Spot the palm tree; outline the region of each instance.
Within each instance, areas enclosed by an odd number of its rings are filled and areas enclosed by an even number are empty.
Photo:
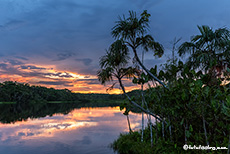
[[[130,58],[128,54],[128,49],[127,47],[123,45],[122,41],[115,41],[110,47],[108,51],[106,51],[106,55],[102,56],[100,59],[100,64],[101,70],[99,70],[97,74],[99,81],[103,84],[104,84],[109,81],[112,81],[114,77],[119,80],[119,84],[124,76],[129,78],[135,75],[135,73],[139,73],[139,71],[137,68],[127,67],[126,67]],[[127,112],[126,114],[130,133],[131,132],[132,132],[129,119]],[[113,89],[114,85],[115,87],[116,81],[111,87],[106,90],[108,90]]]
[[[230,57],[229,58],[230,49],[229,51],[230,43],[229,39],[230,37],[230,31],[226,28],[220,28],[214,31],[208,26],[203,26],[205,25],[201,26],[197,26],[200,32],[200,34],[192,37],[190,42],[186,42],[181,45],[178,50],[179,56],[182,56],[186,54],[190,54],[190,56],[187,62],[190,66],[196,69],[196,68],[200,68],[213,74],[214,72],[214,76],[220,76],[226,64],[229,63]]]
[[[167,86],[162,82],[147,69],[140,60],[137,53],[138,48],[142,47],[145,51],[149,51],[150,50],[154,51],[154,56],[156,56],[161,57],[164,52],[163,50],[163,46],[157,42],[156,43],[154,39],[151,35],[147,34],[147,33],[149,26],[149,19],[150,15],[146,10],[142,13],[140,18],[137,17],[136,12],[133,11],[129,11],[129,16],[127,19],[123,14],[123,17],[119,17],[119,21],[117,21],[115,26],[112,29],[112,35],[115,39],[120,40],[121,40],[126,47],[130,47],[132,50],[134,54],[134,58],[143,69],[153,78],[165,87]]]
[[[124,44],[122,40],[116,40],[118,41],[114,42],[106,52],[106,54],[100,58],[100,66],[101,68],[97,73],[98,78],[101,83],[101,84],[105,84],[107,82],[111,81],[115,78],[117,79],[121,88],[123,92],[130,102],[131,104],[140,109],[144,112],[151,115],[157,119],[161,121],[164,121],[161,117],[157,116],[148,110],[139,105],[130,98],[126,92],[124,86],[122,82],[122,78],[125,77],[132,78],[136,73],[138,76],[139,72],[140,74],[139,69],[131,67],[127,67],[128,63],[129,58],[130,60],[128,49],[126,45]],[[112,86],[113,89],[113,87],[116,83],[115,82]],[[165,123],[167,123],[166,120]]]

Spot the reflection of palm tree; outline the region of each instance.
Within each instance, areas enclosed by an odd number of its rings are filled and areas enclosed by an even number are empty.
[[[180,56],[188,53],[190,56],[188,62],[188,64],[195,68],[201,68],[207,71],[207,70],[215,76],[219,76],[222,72],[226,64],[229,63],[230,57],[229,51],[230,41],[229,42],[230,35],[230,31],[225,28],[221,28],[214,31],[209,27],[207,26],[198,26],[198,28],[200,32],[200,34],[193,37],[192,36],[191,42],[186,42],[181,45],[178,52]]]
[[[107,51],[105,56],[102,56],[100,60],[100,64],[101,70],[98,71],[98,78],[101,83],[104,84],[108,81],[112,81],[114,77],[118,79],[120,84],[123,77],[127,77],[129,78],[133,76],[134,76],[134,74],[139,72],[138,69],[130,67],[127,68],[128,60],[130,59],[128,53],[128,49],[125,45],[124,46],[122,41],[117,41],[111,45],[109,49],[109,51]],[[129,114],[125,114],[127,117],[128,124],[130,132],[132,131],[131,128],[128,115]],[[114,87],[113,86],[117,83],[114,83],[110,89]]]
[[[162,56],[163,52],[163,47],[159,43],[154,41],[153,37],[150,35],[146,34],[149,26],[149,20],[150,14],[148,14],[146,10],[141,14],[141,18],[139,19],[138,19],[135,12],[131,11],[129,11],[129,17],[127,18],[126,19],[124,15],[123,18],[119,17],[119,21],[117,21],[115,26],[114,26],[112,30],[112,34],[115,39],[122,40],[123,44],[126,46],[131,48],[134,54],[134,58],[145,71],[156,80],[165,87],[166,87],[164,83],[162,82],[147,69],[140,60],[137,53],[137,48],[142,47],[145,51],[152,50],[154,51],[154,55],[160,57]]]

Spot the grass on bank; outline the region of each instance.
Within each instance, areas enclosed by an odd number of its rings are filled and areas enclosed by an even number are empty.
[[[150,134],[150,130],[147,126],[144,130],[144,138],[142,143],[141,140],[141,130],[132,132],[130,133],[121,133],[120,135],[110,146],[114,151],[119,153],[120,154],[169,154],[184,154],[209,153],[227,153],[227,151],[221,150],[217,151],[197,150],[185,150],[183,149],[183,145],[179,145],[175,143],[174,143],[168,138],[163,138],[160,136],[156,136],[155,130],[153,128],[153,144],[151,147]]]
[[[0,102],[0,106],[2,104],[16,104],[16,102]]]

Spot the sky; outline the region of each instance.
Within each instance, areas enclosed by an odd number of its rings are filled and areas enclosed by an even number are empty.
[[[145,9],[151,14],[150,21],[150,29],[149,33],[159,42],[164,46],[165,53],[162,58],[156,59],[151,52],[145,54],[144,63],[148,68],[165,63],[167,59],[171,56],[172,42],[174,38],[182,38],[178,45],[185,41],[189,41],[191,36],[199,34],[197,25],[208,25],[214,29],[226,27],[229,28],[230,22],[230,1],[228,0],[130,0],[0,0],[0,82],[9,81],[9,80],[37,85],[62,89],[67,88],[74,92],[93,93],[105,93],[110,84],[102,85],[98,82],[96,74],[99,69],[99,58],[104,55],[106,50],[114,40],[111,35],[111,29],[115,24],[119,15],[127,15],[129,10],[136,11],[139,16]],[[125,80],[125,85],[128,91],[138,87]],[[113,93],[121,92],[117,86]]]

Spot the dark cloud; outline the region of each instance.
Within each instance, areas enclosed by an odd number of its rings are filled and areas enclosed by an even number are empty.
[[[73,83],[69,81],[40,81],[36,83],[38,84],[51,85],[57,86],[60,85],[69,87],[73,87],[73,85],[70,85]]]
[[[15,58],[28,61],[30,59],[20,56],[15,56]]]
[[[18,68],[12,66],[11,64],[1,63],[0,66],[0,74],[14,75],[14,74],[18,75],[22,74],[18,69]]]
[[[89,58],[86,58],[82,59],[76,59],[74,60],[79,61],[83,63],[83,64],[87,66],[91,64],[93,60]]]
[[[6,70],[8,65],[4,63],[0,63],[0,68],[4,70]]]
[[[101,83],[97,80],[99,79],[77,79],[76,82],[83,82],[90,85],[97,85]]]
[[[20,27],[24,25],[26,23],[24,21],[16,20],[12,20],[8,22],[3,25],[0,25],[0,30],[12,30]]]
[[[20,65],[24,64],[24,62],[17,60],[13,59],[9,59],[4,62],[6,62],[10,63],[12,65]]]
[[[34,66],[32,65],[23,65],[19,68],[24,69],[35,69],[42,70],[46,70],[46,68]]]
[[[90,78],[90,76],[84,76],[84,79],[86,79]]]
[[[55,73],[45,73],[44,75],[52,77],[54,76],[57,77],[72,78],[73,76],[66,72],[62,73],[63,72],[59,72]]]
[[[74,53],[59,53],[58,55],[57,53],[57,58],[52,61],[60,61],[65,60],[75,55]]]

